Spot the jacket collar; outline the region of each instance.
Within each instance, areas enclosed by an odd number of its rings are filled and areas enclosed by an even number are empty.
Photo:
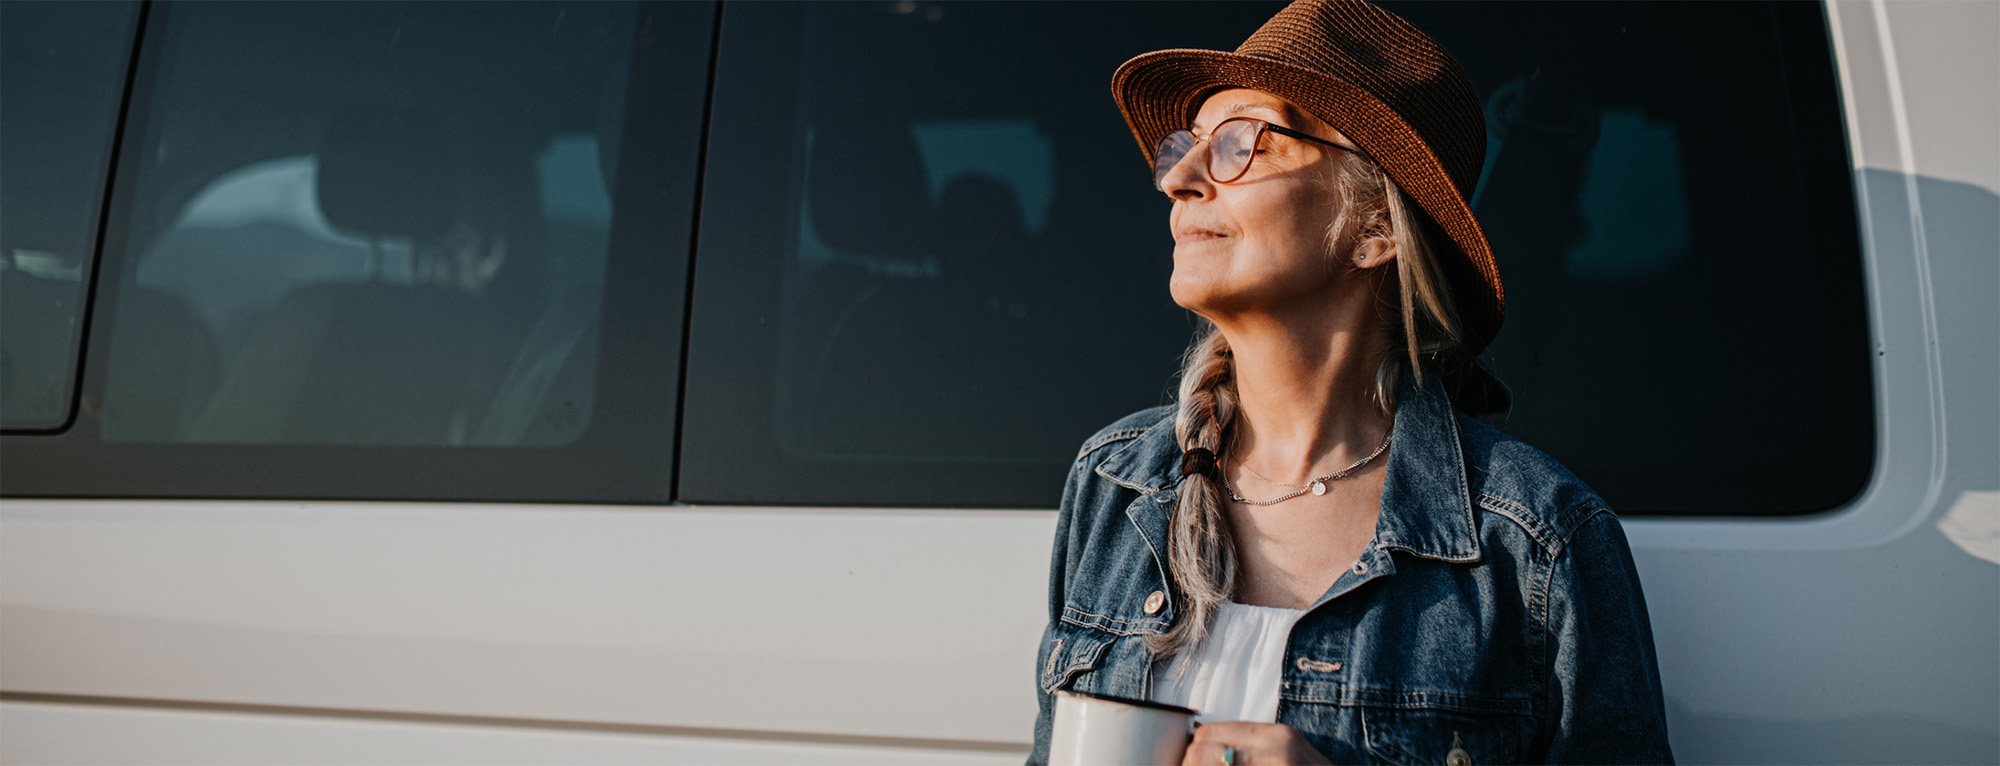
[[[1402,550],[1417,556],[1460,563],[1478,561],[1480,552],[1457,419],[1435,373],[1428,373],[1421,388],[1409,374],[1402,375],[1376,534],[1376,547],[1386,550]],[[1182,453],[1176,438],[1172,413],[1109,456],[1095,470],[1105,478],[1146,495],[1178,491]],[[1173,505],[1170,496],[1132,504],[1127,513],[1150,539],[1165,541]]]

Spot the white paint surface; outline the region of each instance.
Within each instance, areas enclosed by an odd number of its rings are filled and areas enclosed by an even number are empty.
[[[1023,754],[763,740],[510,728],[475,725],[371,721],[318,717],[142,709],[62,704],[0,703],[0,760],[14,764],[69,763],[179,765],[192,766],[326,764],[532,765],[537,764],[828,764],[1018,764]]]
[[[1046,557],[1054,520],[1050,512],[875,511],[487,506],[424,504],[9,501],[0,505],[0,678],[5,690],[756,730],[999,742],[1025,741],[1034,714],[1030,668],[1045,608]]]

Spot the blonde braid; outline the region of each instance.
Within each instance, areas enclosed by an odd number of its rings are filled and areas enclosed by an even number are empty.
[[[1220,603],[1234,595],[1238,573],[1237,556],[1224,511],[1219,462],[1214,472],[1183,475],[1168,542],[1169,570],[1177,591],[1178,619],[1166,633],[1147,636],[1147,646],[1158,656],[1172,655],[1200,643]],[[1229,346],[1223,335],[1212,324],[1190,349],[1181,375],[1176,425],[1177,438],[1183,452],[1203,448],[1219,456],[1236,413],[1238,401]]]

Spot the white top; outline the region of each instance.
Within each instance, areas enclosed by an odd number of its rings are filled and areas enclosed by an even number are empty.
[[[1223,600],[1206,638],[1191,651],[1185,651],[1154,665],[1152,701],[1196,709],[1200,723],[1231,721],[1276,722],[1282,666],[1290,632],[1305,610],[1249,605]]]

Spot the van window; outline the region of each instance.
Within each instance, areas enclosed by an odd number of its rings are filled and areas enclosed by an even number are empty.
[[[61,426],[69,417],[79,342],[120,103],[126,83],[139,3],[0,2],[0,135],[0,421],[8,429],[47,429]]]
[[[596,135],[621,118],[625,93],[603,87],[629,63],[632,7],[526,8],[500,7],[479,25],[526,44],[509,26],[563,16],[573,32],[546,56],[568,71],[507,85],[550,100],[538,111],[521,115],[488,74],[468,67],[422,72],[480,44],[404,36],[473,14],[428,7],[269,9],[195,5],[177,10],[175,45],[229,30],[264,37],[330,25],[316,40],[298,40],[302,62],[254,62],[304,77],[300,64],[353,58],[381,46],[391,63],[339,75],[339,86],[316,91],[300,83],[204,81],[222,73],[206,68],[262,49],[238,43],[239,54],[182,48],[188,66],[163,72],[154,136],[192,156],[183,166],[169,153],[140,178],[140,204],[173,221],[147,242],[133,242],[113,317],[102,430],[106,440],[263,444],[559,445],[575,438],[592,415],[589,408],[609,219]],[[421,98],[367,86],[385,70],[399,76],[402,88],[427,87]],[[219,147],[223,135],[265,151]],[[185,200],[173,195],[201,178],[210,178]]]
[[[1066,468],[1083,438],[1123,414],[1166,402],[1193,322],[1168,299],[1167,209],[1105,87],[1115,66],[1137,53],[1171,47],[1233,48],[1277,9],[1269,4],[994,3],[732,4],[723,20],[690,340],[680,497],[703,502],[1046,507],[1056,503]],[[1459,56],[1486,105],[1490,147],[1475,206],[1491,237],[1508,290],[1510,317],[1485,361],[1512,388],[1514,407],[1490,420],[1562,459],[1624,513],[1803,513],[1837,507],[1861,489],[1873,459],[1872,407],[1856,225],[1823,11],[1809,4],[1389,4]]]
[[[134,458],[151,469],[110,481],[116,492],[234,496],[598,500],[666,499],[670,486],[675,345],[684,266],[712,6],[617,3],[191,3],[158,8],[148,23],[149,65],[138,100],[128,209],[113,219],[123,245],[108,256],[94,335],[105,346],[86,384],[87,413],[68,443]],[[175,476],[168,466],[211,467],[207,475]],[[621,215],[617,182],[636,190]]]

